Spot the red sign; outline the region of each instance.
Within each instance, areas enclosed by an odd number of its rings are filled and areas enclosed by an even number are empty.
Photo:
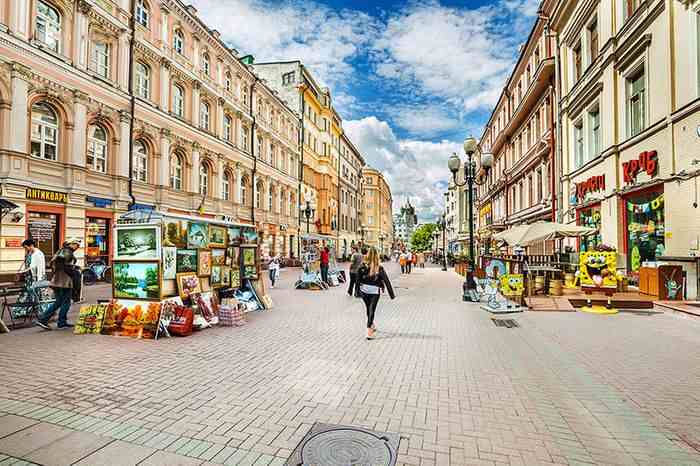
[[[576,183],[576,189],[577,199],[581,200],[584,199],[586,194],[590,192],[594,192],[601,191],[605,189],[605,175],[601,175],[599,176],[592,176],[587,180],[580,183]]]
[[[11,238],[9,237],[4,239],[5,246],[3,247],[12,248],[18,248],[22,247],[21,244],[23,242],[23,238]]]
[[[657,174],[658,168],[657,151],[647,151],[641,153],[638,159],[631,160],[622,164],[623,170],[624,182],[627,184],[634,182],[641,171],[645,171],[651,178]]]

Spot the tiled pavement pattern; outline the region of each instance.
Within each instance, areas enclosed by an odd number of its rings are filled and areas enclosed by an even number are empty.
[[[296,272],[283,270],[281,287],[271,291],[277,306],[273,311],[253,314],[244,328],[215,328],[188,338],[145,341],[96,336],[75,336],[65,331],[43,332],[32,328],[0,337],[0,464],[82,465],[281,465],[314,422],[354,425],[401,434],[399,463],[409,465],[700,464],[700,322],[671,315],[626,313],[608,317],[578,313],[527,313],[515,316],[521,328],[509,329],[494,326],[486,312],[460,301],[460,279],[453,273],[430,268],[394,279],[399,299],[381,301],[377,319],[380,339],[369,342],[364,339],[364,309],[340,289],[324,292],[291,290]]]

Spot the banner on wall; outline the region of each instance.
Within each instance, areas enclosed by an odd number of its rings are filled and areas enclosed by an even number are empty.
[[[663,206],[664,200],[664,194],[661,194],[656,198],[649,202],[637,204],[628,201],[627,204],[628,211],[635,213],[648,213],[657,210]]]

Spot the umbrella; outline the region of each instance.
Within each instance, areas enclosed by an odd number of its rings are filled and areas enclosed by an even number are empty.
[[[579,237],[597,232],[594,228],[543,221],[530,224],[517,226],[494,235],[494,239],[504,241],[512,246],[518,245],[525,246],[541,241],[569,237]]]

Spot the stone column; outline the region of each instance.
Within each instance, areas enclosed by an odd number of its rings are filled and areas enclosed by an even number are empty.
[[[163,43],[163,48],[166,49],[169,47],[169,39],[168,35],[169,23],[168,18],[169,20],[169,11],[165,5],[161,4],[160,8],[161,16],[161,40]]]
[[[123,90],[127,90],[129,83],[129,39],[130,31],[124,30],[120,35],[118,41],[118,61],[119,65],[117,78],[119,87]]]
[[[192,157],[192,166],[190,174],[190,192],[199,193],[199,184],[200,162],[200,147],[196,142],[193,146]]]
[[[224,109],[225,101],[222,97],[217,100],[217,109],[216,118],[217,118],[216,135],[222,139],[224,136]],[[233,128],[230,130],[233,131]]]
[[[225,167],[225,159],[223,154],[217,154],[217,171],[216,182],[212,190],[212,197],[219,199],[223,199],[223,189],[222,189]],[[229,191],[230,189],[230,183],[229,185]]]
[[[236,181],[236,187],[234,197],[235,202],[240,205],[241,203],[242,205],[241,189],[243,174],[240,166],[237,162],[235,171]]]
[[[10,114],[9,128],[10,130],[8,134],[10,138],[8,149],[25,154],[29,152],[28,141],[29,137],[28,132],[29,125],[27,119],[29,114],[28,103],[29,80],[31,79],[31,72],[29,68],[16,62],[12,64],[11,83],[11,94],[12,106]]]
[[[119,119],[120,123],[120,154],[117,166],[117,171],[116,176],[127,178],[131,175],[129,174],[130,146],[129,141],[132,136],[130,132],[130,125],[131,115],[126,111],[120,111],[120,115]]]
[[[161,61],[160,74],[160,106],[162,111],[169,112],[170,91],[170,64],[167,59],[163,58]]]
[[[157,185],[166,187],[170,185],[169,177],[170,169],[170,130],[166,129],[160,129],[160,161],[157,170],[157,176],[156,181]]]
[[[77,8],[75,14],[75,18],[73,36],[73,61],[78,69],[84,70],[88,68],[89,61],[88,56],[88,31],[89,21],[87,16],[90,12],[92,8],[90,4],[84,0],[77,1]]]
[[[200,51],[199,40],[195,39],[193,43],[193,55],[192,59],[193,67],[195,71],[195,73],[198,73],[200,68],[200,55],[199,57]]]
[[[199,127],[199,121],[200,99],[200,85],[198,82],[194,82],[192,90],[192,117],[191,121],[194,126]]]
[[[19,37],[20,39],[27,40],[29,37],[29,32],[30,2],[26,1],[17,1],[12,3],[12,8],[10,8],[10,29],[14,35]]]
[[[76,90],[73,93],[73,105],[74,121],[72,147],[70,164],[84,168],[86,164],[87,136],[87,109],[86,104],[87,94]],[[128,145],[128,139],[124,139],[123,143]]]

